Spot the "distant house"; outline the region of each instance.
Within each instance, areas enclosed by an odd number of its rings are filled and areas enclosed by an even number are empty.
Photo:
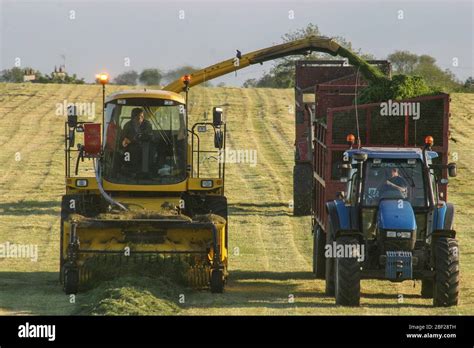
[[[37,77],[37,72],[33,69],[29,68],[25,68],[27,69],[24,69],[24,73],[23,80],[24,82],[28,82],[35,81]]]

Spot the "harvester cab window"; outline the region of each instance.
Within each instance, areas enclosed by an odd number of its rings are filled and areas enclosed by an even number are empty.
[[[174,101],[154,98],[132,98],[115,100],[106,105],[106,133],[104,137],[106,141],[104,149],[105,160],[103,173],[105,179],[115,183],[148,185],[159,184],[174,184],[186,179],[186,126],[184,105]],[[114,132],[113,136],[108,132]],[[113,103],[114,107],[108,105]]]
[[[363,206],[378,206],[381,199],[401,199],[409,201],[413,207],[426,207],[426,198],[423,177],[422,164],[420,160],[410,159],[368,159],[363,188]]]

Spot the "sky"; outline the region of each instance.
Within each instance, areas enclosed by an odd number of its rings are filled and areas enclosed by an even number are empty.
[[[166,70],[185,65],[204,67],[234,56],[237,48],[244,53],[282,42],[281,37],[287,32],[305,27],[310,23],[316,24],[326,37],[343,36],[364,53],[372,53],[378,60],[397,50],[407,50],[417,54],[428,54],[436,58],[438,64],[444,69],[448,68],[461,80],[474,75],[473,60],[474,6],[471,0],[419,1],[337,1],[300,0],[292,1],[264,0],[214,1],[140,1],[124,0],[46,1],[0,0],[0,70],[18,65],[32,67],[47,74],[65,61],[67,71],[92,82],[96,73],[106,71],[113,77],[125,71],[154,67]],[[239,86],[247,79],[258,77],[271,68],[273,62],[266,62],[214,80],[214,83]]]

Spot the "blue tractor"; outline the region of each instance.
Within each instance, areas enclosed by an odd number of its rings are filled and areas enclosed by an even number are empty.
[[[343,173],[343,180],[347,182],[345,192],[339,192],[337,199],[326,204],[329,226],[326,236],[325,253],[326,265],[325,274],[327,295],[335,296],[336,304],[347,306],[358,306],[360,302],[360,279],[384,279],[396,282],[407,280],[422,280],[421,296],[425,298],[433,298],[433,306],[457,306],[459,293],[459,250],[455,232],[453,228],[454,208],[452,204],[445,202],[438,192],[439,185],[447,185],[447,179],[442,179],[438,173],[447,170],[449,176],[456,176],[456,164],[433,164],[432,160],[438,157],[437,153],[431,150],[434,139],[430,136],[425,139],[426,144],[424,148],[363,148],[347,150],[344,154]]]

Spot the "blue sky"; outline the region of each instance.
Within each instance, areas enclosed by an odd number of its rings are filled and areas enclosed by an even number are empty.
[[[474,74],[473,69],[473,2],[467,1],[275,1],[268,0],[212,1],[43,1],[0,0],[0,69],[11,68],[19,57],[23,66],[30,66],[47,73],[64,61],[61,55],[65,55],[67,69],[91,82],[96,72],[106,70],[113,76],[130,69],[139,70],[148,67],[158,67],[164,70],[187,64],[203,67],[234,56],[236,49],[246,52],[281,42],[281,35],[314,22],[326,36],[342,36],[351,41],[354,47],[382,59],[395,50],[403,49],[419,54],[428,54],[435,57],[441,67],[451,69],[456,76],[463,80]],[[239,85],[248,78],[258,77],[273,64],[268,62],[261,66],[254,66],[215,80],[230,85]],[[289,19],[290,11],[294,12],[294,19]],[[124,66],[129,58],[130,67]],[[452,66],[457,58],[458,66]],[[403,19],[399,19],[402,10]]]

